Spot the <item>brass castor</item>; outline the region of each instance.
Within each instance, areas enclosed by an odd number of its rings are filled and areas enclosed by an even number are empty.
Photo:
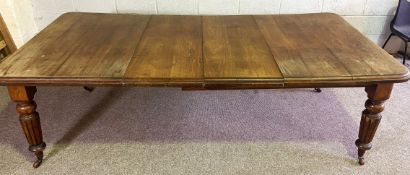
[[[359,165],[364,165],[365,163],[364,158],[363,157],[359,157],[359,162],[358,160]]]
[[[33,164],[33,167],[36,168],[37,168],[42,164],[43,160],[43,151],[46,147],[46,145],[43,141],[41,144],[37,145],[30,146],[29,149],[32,153],[33,151],[37,159]]]
[[[36,168],[37,168],[42,164],[43,158],[39,158],[33,163],[33,167]],[[42,154],[42,153],[41,152],[41,154]]]

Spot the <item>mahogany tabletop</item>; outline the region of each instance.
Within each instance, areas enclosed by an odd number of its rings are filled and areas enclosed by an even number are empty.
[[[409,77],[408,70],[386,52],[373,43],[336,14],[325,13],[319,14],[284,15],[226,16],[188,16],[76,13],[66,13],[49,25],[14,54],[0,64],[0,84],[7,85],[96,85],[106,86],[110,85],[151,86],[171,86],[187,88],[221,89],[228,88],[281,88],[331,86],[365,86],[376,83],[408,81]]]

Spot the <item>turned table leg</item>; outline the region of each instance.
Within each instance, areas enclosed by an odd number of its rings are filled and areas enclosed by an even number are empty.
[[[366,93],[367,91],[368,99],[365,104],[365,109],[362,113],[361,121],[360,124],[359,137],[356,141],[356,145],[358,148],[358,157],[360,165],[364,165],[364,155],[366,151],[372,149],[372,141],[379,124],[382,117],[381,113],[384,109],[384,103],[390,96],[393,86],[390,82],[385,84],[379,84],[366,87],[365,89]]]
[[[37,159],[32,166],[35,168],[39,167],[41,165],[43,158],[43,151],[47,145],[43,141],[40,120],[38,112],[36,112],[36,104],[33,100],[34,96],[36,92],[36,87],[16,86],[9,86],[8,90],[10,98],[17,103],[16,110],[20,115],[19,120],[27,140],[29,144],[29,150],[34,153]]]

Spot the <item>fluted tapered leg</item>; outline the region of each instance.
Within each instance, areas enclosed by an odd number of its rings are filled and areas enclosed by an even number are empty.
[[[17,103],[16,110],[20,115],[19,120],[20,118],[20,123],[29,144],[29,150],[34,153],[37,159],[32,166],[35,168],[39,167],[41,165],[43,158],[43,151],[47,145],[43,141],[42,132],[39,115],[36,111],[37,104],[33,100],[36,91],[36,87],[14,86],[9,86],[8,89],[10,98]]]
[[[382,117],[381,113],[384,109],[384,103],[390,96],[394,84],[388,84],[379,84],[366,87],[365,90],[368,96],[368,100],[365,103],[365,109],[362,114],[358,139],[356,141],[356,145],[358,148],[358,157],[360,165],[364,165],[364,155],[366,151],[372,149],[372,141]]]

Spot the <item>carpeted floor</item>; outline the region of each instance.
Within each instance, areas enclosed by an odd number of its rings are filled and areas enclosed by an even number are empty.
[[[324,89],[319,95],[310,89],[280,90],[207,91],[182,91],[178,89],[160,88],[98,88],[92,94],[78,87],[39,87],[36,99],[41,117],[45,141],[48,145],[45,154],[46,162],[38,169],[33,169],[30,164],[34,157],[27,149],[27,144],[19,125],[14,103],[10,103],[5,88],[0,88],[0,158],[0,174],[164,174],[168,175],[191,174],[378,174],[407,174],[410,170],[410,107],[410,83],[396,84],[391,100],[388,101],[382,122],[374,141],[374,148],[366,154],[366,166],[357,165],[355,143],[358,127],[366,96],[363,88]]]

